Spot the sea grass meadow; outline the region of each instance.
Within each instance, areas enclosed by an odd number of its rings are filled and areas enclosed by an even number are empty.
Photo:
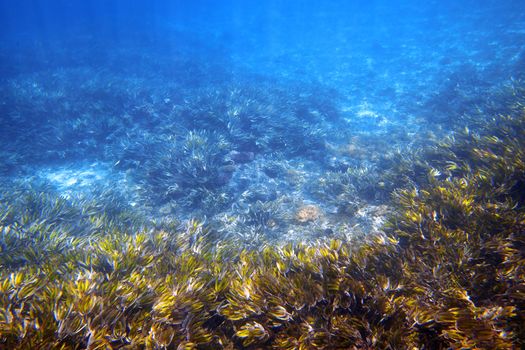
[[[134,1],[130,0],[0,0],[0,349],[327,349],[525,349],[525,1],[511,0],[325,0]]]

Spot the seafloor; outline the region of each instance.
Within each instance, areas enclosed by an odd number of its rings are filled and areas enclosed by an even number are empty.
[[[515,17],[474,32],[470,29],[486,20],[486,13],[474,11],[451,26],[451,18],[425,23],[424,17],[415,16],[395,29],[353,24],[334,34],[340,42],[299,28],[302,36],[284,46],[268,42],[271,50],[257,50],[258,38],[239,34],[228,48],[211,23],[198,25],[199,33],[175,26],[169,30],[173,42],[151,35],[117,43],[90,37],[0,43],[0,175],[0,267],[0,301],[5,308],[0,319],[0,346],[52,346],[68,348],[176,348],[180,344],[205,348],[336,348],[387,348],[402,348],[424,344],[423,348],[510,348],[525,339],[522,325],[524,300],[523,201],[523,116],[525,60],[525,18]],[[513,253],[497,247],[498,254],[483,256],[492,269],[504,264],[517,267],[483,279],[459,263],[440,275],[447,258],[460,260],[472,252],[422,262],[419,271],[415,266],[418,247],[423,255],[453,236],[456,250],[471,239],[482,252],[499,244],[495,240],[458,236],[460,231],[480,235],[496,230],[496,223],[510,229],[497,230]],[[56,277],[63,289],[22,289],[37,280],[48,263],[62,266]],[[157,273],[169,288],[136,275],[156,262],[166,266]],[[52,319],[38,318],[51,312],[35,307],[47,298],[30,299],[41,292],[56,303]],[[387,264],[394,254],[375,245],[398,244],[406,262]],[[93,292],[88,285],[114,280],[123,282],[115,289]],[[494,217],[483,222],[482,210],[473,206],[478,200],[490,202]],[[276,259],[277,274],[273,282],[257,264],[273,264]],[[444,297],[422,280],[433,278],[447,287]],[[464,287],[469,274],[488,295]],[[353,276],[315,284],[328,273],[331,279],[343,270]],[[157,253],[151,260],[140,251],[143,243]],[[119,253],[133,255],[128,265],[112,256]],[[96,295],[98,301],[77,301],[75,295]],[[208,261],[211,253],[215,261],[229,261],[224,270]],[[229,288],[224,283],[226,271],[237,279]],[[313,288],[303,301],[293,292]],[[215,282],[213,301],[203,294]],[[120,296],[107,304],[101,299],[115,292]],[[97,262],[80,251],[94,249]],[[402,319],[399,334],[392,335],[397,319]],[[295,27],[301,19],[289,18],[286,26]],[[82,260],[81,272],[67,263]],[[412,279],[411,293],[403,294],[404,287]],[[385,30],[391,30],[392,40],[383,41]],[[203,259],[189,262],[188,251]],[[324,11],[318,20],[324,23],[331,14]],[[60,261],[50,257],[71,250]],[[72,293],[66,278],[77,280]],[[442,200],[452,207],[431,207]],[[354,276],[349,266],[366,271]],[[444,234],[435,242],[429,232]],[[281,292],[270,289],[271,284],[282,285]],[[427,26],[441,29],[430,32],[420,31]],[[411,271],[407,277],[393,274],[400,271]],[[170,280],[170,263],[177,267]],[[261,296],[273,295],[262,305]],[[379,285],[382,293],[369,292]],[[432,251],[437,256],[448,249]]]
[[[427,24],[423,16],[374,31],[360,23],[339,28],[339,42],[310,35],[285,47],[273,45],[270,51],[250,49],[256,37],[238,35],[232,44],[244,50],[225,47],[224,38],[214,38],[214,28],[201,27],[199,34],[172,29],[170,41],[146,37],[127,42],[98,42],[93,37],[2,46],[0,122],[2,185],[9,191],[13,185],[42,187],[41,191],[70,200],[84,197],[141,214],[148,220],[203,220],[226,236],[252,244],[261,239],[288,241],[338,237],[351,238],[380,230],[394,189],[408,186],[419,175],[408,168],[420,151],[431,148],[460,129],[476,129],[477,120],[497,111],[498,93],[522,75],[524,66],[525,22],[516,20],[475,33],[465,32],[487,15],[474,12],[451,28],[449,18]],[[318,15],[318,22],[328,23],[329,11]],[[288,27],[295,28],[301,19],[288,18]],[[390,41],[379,40],[386,30],[392,30]],[[431,25],[439,29],[427,33],[421,29]]]

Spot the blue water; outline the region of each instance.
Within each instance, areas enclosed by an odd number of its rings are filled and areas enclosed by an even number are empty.
[[[386,175],[407,155],[438,142],[455,131],[474,127],[480,110],[495,108],[487,102],[510,81],[525,78],[525,1],[103,1],[0,1],[0,172],[6,192],[14,182],[40,186],[66,199],[89,195],[107,202],[100,193],[116,192],[111,204],[137,211],[149,218],[201,218],[226,235],[234,233],[251,242],[256,238],[294,239],[342,234],[366,234],[379,229],[388,210],[390,193],[408,183]]]

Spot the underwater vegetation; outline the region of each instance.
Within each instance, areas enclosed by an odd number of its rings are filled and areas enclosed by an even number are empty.
[[[228,55],[218,55],[214,43],[180,34],[181,42],[174,46],[161,44],[153,38],[140,40],[140,44],[123,42],[107,51],[104,42],[86,40],[79,50],[66,50],[67,45],[53,44],[51,52],[30,44],[19,48],[20,57],[10,63],[12,72],[2,77],[0,88],[0,131],[1,149],[0,176],[39,176],[44,178],[57,167],[75,167],[79,160],[100,165],[109,182],[119,179],[119,186],[147,218],[168,216],[170,220],[185,220],[198,217],[225,236],[240,237],[248,243],[271,237],[280,242],[329,236],[339,238],[376,231],[385,219],[393,190],[426,182],[431,160],[432,148],[448,135],[447,93],[456,93],[456,102],[475,117],[454,116],[459,129],[467,125],[474,131],[479,129],[476,120],[507,111],[499,102],[477,111],[476,107],[484,98],[470,99],[479,93],[482,97],[500,87],[498,81],[486,80],[487,68],[470,66],[461,77],[464,68],[448,65],[437,75],[462,84],[444,84],[441,97],[417,92],[424,84],[413,70],[402,83],[408,89],[381,93],[391,82],[377,80],[376,74],[365,74],[348,81],[349,91],[339,89],[333,80],[282,78],[234,67]],[[271,225],[259,225],[245,217],[245,212],[273,206]],[[296,220],[297,209],[304,205],[316,205],[323,214],[315,220]],[[488,102],[507,100],[506,92]],[[31,69],[33,60],[39,62],[38,69]],[[202,53],[195,56],[193,49]],[[474,90],[479,85],[483,91]]]
[[[90,207],[89,201],[63,199],[38,189],[27,188],[1,194],[0,218],[0,349],[56,348],[61,349],[423,349],[518,349],[525,341],[525,88],[516,83],[504,114],[494,114],[474,126],[404,158],[398,167],[408,172],[388,175],[400,179],[405,175],[404,188],[395,189],[392,201],[394,208],[382,233],[371,234],[361,243],[326,238],[311,242],[290,244],[262,244],[247,250],[240,241],[222,239],[214,229],[192,219],[183,224],[149,223],[133,215],[131,208]],[[211,133],[191,132],[180,141],[195,162],[186,164],[178,158],[166,159],[164,165],[174,164],[169,180],[180,186],[216,186],[207,164],[223,161],[230,150],[214,147],[215,152],[202,157],[200,149],[211,143],[229,145]],[[256,206],[239,209],[246,227],[271,231],[281,221],[279,203],[256,202]],[[332,173],[345,179],[340,187],[328,183],[347,201],[360,187],[352,187],[351,179],[360,173],[351,169]],[[308,221],[321,214],[314,206],[298,208],[296,221]],[[177,174],[183,174],[191,183],[182,183]]]
[[[164,146],[157,150],[155,155],[145,161],[144,167],[149,170],[144,175],[144,182],[150,193],[157,194],[160,201],[177,200],[178,204],[187,207],[194,207],[206,201],[207,197],[212,196],[215,191],[227,182],[231,171],[228,171],[228,163],[226,156],[231,147],[227,141],[221,136],[213,132],[191,130],[187,133],[182,140],[169,140]],[[208,207],[211,213],[213,207]],[[219,202],[214,204],[218,206]]]

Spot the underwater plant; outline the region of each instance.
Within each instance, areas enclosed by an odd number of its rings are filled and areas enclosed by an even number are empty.
[[[143,169],[137,169],[137,177],[149,191],[145,195],[153,196],[163,204],[171,200],[176,200],[178,205],[193,208],[198,207],[203,203],[214,203],[217,208],[228,203],[228,194],[221,194],[220,188],[228,182],[232,171],[228,166],[227,154],[231,151],[231,146],[220,134],[199,130],[188,131],[179,141],[175,138],[169,140],[146,159]],[[206,208],[213,212],[213,207]]]
[[[486,129],[494,131],[498,136],[463,133],[443,146],[450,160],[436,160],[433,166],[447,177],[430,170],[427,182],[416,187],[397,190],[393,201],[396,207],[383,233],[369,236],[360,246],[337,240],[279,245],[262,244],[258,248],[246,250],[231,240],[225,240],[194,219],[170,232],[154,227],[127,233],[117,225],[103,234],[71,236],[67,225],[51,225],[48,230],[41,230],[46,221],[33,215],[20,221],[3,198],[0,265],[0,347],[8,349],[47,348],[78,349],[134,349],[138,348],[205,349],[219,348],[330,349],[366,348],[499,349],[518,348],[525,340],[525,239],[525,216],[523,191],[525,180],[525,110],[515,116],[497,116]],[[268,224],[270,207],[261,203],[246,212],[244,220],[257,226]],[[65,203],[43,200],[39,211],[50,218],[72,214]],[[22,248],[17,242],[32,241],[22,260],[16,260]],[[104,214],[99,212],[92,215],[90,221]]]
[[[274,86],[270,80],[241,84],[240,88],[226,84],[215,90],[196,85],[180,96],[170,90],[153,95],[131,80],[113,92],[113,80],[102,75],[87,81],[77,99],[106,101],[110,92],[120,96],[114,106],[106,103],[93,104],[67,126],[60,123],[60,115],[69,113],[66,103],[59,103],[52,126],[39,130],[41,120],[14,144],[21,144],[39,132],[37,145],[53,139],[51,159],[58,157],[60,138],[85,133],[72,155],[88,150],[94,152],[97,139],[111,142],[102,152],[118,166],[131,171],[149,193],[174,206],[205,210],[210,215],[231,204],[236,195],[246,200],[209,226],[196,219],[153,221],[110,190],[79,197],[66,197],[44,185],[29,186],[11,182],[0,182],[0,349],[496,349],[518,349],[525,343],[525,87],[517,81],[507,87],[503,101],[480,108],[480,116],[458,118],[461,129],[410,153],[403,147],[364,163],[360,157],[366,143],[354,144],[343,161],[325,162],[326,138],[340,136],[322,124],[340,118],[328,91],[303,91],[295,85]],[[391,212],[383,231],[369,234],[360,242],[322,237],[316,240],[284,244],[270,238],[286,235],[287,224],[295,221],[306,235],[307,229],[325,216],[325,203],[335,206],[340,217],[353,216],[363,202],[384,198],[392,193]],[[255,163],[259,156],[270,154],[273,161],[260,168],[270,180],[289,175],[290,186],[302,186],[306,181],[296,168],[285,166],[281,158],[303,154],[327,166],[320,179],[309,188],[319,208],[300,198],[280,198],[278,185],[270,189],[247,188],[237,195],[227,185],[239,168]],[[10,114],[5,125],[26,123],[34,114],[47,111],[44,93],[27,80],[12,98],[20,115]],[[128,115],[94,123],[97,113],[116,115],[120,107],[131,105],[126,89],[138,100]],[[148,131],[126,130],[132,119],[144,118]],[[39,101],[34,112],[25,101],[28,95]],[[33,148],[25,145],[22,152],[30,159]],[[187,66],[182,64],[172,75],[182,74]],[[58,90],[52,101],[62,101]],[[191,72],[202,74],[195,65]]]

